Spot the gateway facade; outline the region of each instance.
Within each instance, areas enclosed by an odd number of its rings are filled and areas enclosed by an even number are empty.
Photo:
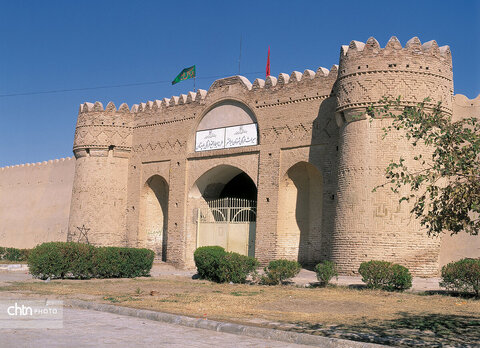
[[[209,89],[140,104],[132,107],[86,103],[80,106],[74,144],[75,165],[67,239],[101,245],[145,247],[155,250],[159,258],[182,267],[193,267],[193,252],[200,245],[222,245],[231,250],[254,256],[263,263],[280,258],[299,260],[302,264],[313,264],[326,259],[336,262],[342,274],[355,273],[361,262],[374,259],[393,261],[407,266],[416,276],[431,276],[438,274],[441,249],[455,255],[455,243],[428,237],[405,204],[399,205],[398,198],[386,189],[373,193],[371,189],[385,181],[384,170],[390,161],[419,153],[400,134],[392,132],[383,140],[383,129],[391,120],[370,120],[360,114],[384,96],[395,98],[401,95],[405,105],[413,105],[430,96],[432,107],[441,101],[444,111],[458,118],[478,113],[479,99],[471,101],[460,95],[453,96],[452,60],[448,46],[439,47],[434,40],[423,44],[415,37],[404,46],[393,36],[383,49],[373,37],[365,43],[355,41],[341,48],[340,61],[329,70],[322,68],[258,79],[252,83],[240,75],[216,80]],[[480,250],[477,237],[469,246],[474,254]]]

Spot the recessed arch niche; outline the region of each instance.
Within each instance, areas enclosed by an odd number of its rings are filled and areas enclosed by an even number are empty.
[[[312,164],[305,162],[300,162],[290,167],[279,183],[279,192],[278,231],[278,252],[280,257],[295,260],[304,265],[310,265],[317,261],[318,256],[320,252],[322,217],[323,185],[323,180],[321,172]]]
[[[142,189],[140,209],[139,242],[148,248],[154,250],[156,256],[162,259],[162,261],[167,261],[167,245],[168,237],[167,233],[168,229],[168,197],[169,191],[168,184],[164,178],[158,175],[152,175],[146,182]]]

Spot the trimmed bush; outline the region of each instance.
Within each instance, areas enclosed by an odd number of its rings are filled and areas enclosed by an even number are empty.
[[[242,255],[232,252],[226,252],[221,246],[205,246],[197,249],[194,254],[194,259],[197,269],[198,274],[201,279],[206,279],[212,281],[221,283],[226,282],[241,283],[245,283],[247,276],[254,272],[258,266],[258,262],[255,258]]]
[[[221,256],[219,262],[218,272],[218,276],[219,282],[245,283],[247,278],[249,274],[255,272],[259,264],[255,258],[243,255],[233,252],[229,252]]]
[[[128,278],[145,276],[149,276],[150,271],[153,264],[154,256],[154,251],[147,249],[141,249],[121,247],[98,247],[96,251],[94,259],[94,273],[96,278]]]
[[[32,250],[28,259],[29,270],[32,275],[41,279],[54,278],[74,278],[79,279],[146,276],[148,275],[153,263],[154,254],[152,250],[145,249],[106,247],[96,247],[85,244],[69,242],[51,242],[39,245]]]
[[[460,292],[473,292],[476,297],[480,297],[480,259],[465,258],[456,262],[452,262],[442,267],[441,275],[443,279],[440,285],[448,290]]]
[[[218,276],[218,271],[220,259],[225,256],[226,252],[223,247],[217,246],[205,246],[197,248],[194,254],[194,261],[197,268],[198,275],[201,279],[205,279],[216,282],[220,282],[220,278]]]
[[[277,285],[283,283],[287,280],[296,276],[301,270],[301,265],[297,262],[283,259],[271,261],[264,269],[265,274],[261,278],[260,283],[267,285]]]
[[[388,282],[384,290],[393,291],[403,291],[408,289],[412,287],[412,276],[407,268],[401,265],[397,264],[392,264],[390,270],[390,277]]]
[[[27,261],[29,252],[32,250],[30,249],[24,249],[10,248],[0,247],[0,261],[2,260],[15,261]]]
[[[318,282],[320,283],[320,286],[327,286],[330,281],[333,277],[337,277],[338,279],[338,272],[334,263],[330,261],[324,261],[316,265],[315,270]]]
[[[74,243],[50,242],[39,245],[32,250],[29,256],[28,263],[30,273],[34,276],[42,279],[51,278],[61,278],[70,277],[84,279],[91,278],[93,273],[93,265],[92,260],[94,252],[94,247],[90,245]]]
[[[361,264],[358,271],[362,277],[362,281],[366,283],[368,288],[377,289],[381,289],[389,291],[402,291],[408,289],[412,286],[412,277],[408,269],[403,266],[389,262],[373,260]]]

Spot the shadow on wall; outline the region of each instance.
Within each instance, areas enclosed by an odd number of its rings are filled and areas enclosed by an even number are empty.
[[[315,248],[320,241],[322,214],[322,191],[323,181],[321,173],[316,167],[309,163],[305,162],[299,162],[291,167],[287,172],[280,185],[280,216],[283,221],[280,225],[279,240],[284,255],[294,257],[303,265],[308,265],[315,262]]]
[[[146,247],[154,250],[157,256],[159,256],[163,261],[167,261],[167,245],[168,237],[167,233],[168,229],[168,185],[164,178],[158,175],[154,175],[148,179],[143,189],[141,210],[140,215],[140,222],[139,241],[144,241]]]
[[[322,180],[321,189],[316,189],[315,193],[321,203],[317,203],[310,208],[310,214],[313,216],[319,216],[310,228],[310,236],[308,240],[311,252],[311,264],[313,265],[325,260],[331,260],[331,246],[333,234],[335,217],[337,168],[339,129],[336,123],[335,118],[336,100],[333,95],[323,101],[319,108],[317,117],[313,123],[312,136],[309,157],[309,162],[314,164],[319,173]]]
[[[335,181],[333,177],[336,173],[334,169],[336,153],[334,149],[336,148],[338,136],[338,128],[334,122],[335,99],[331,97],[324,100],[321,104],[316,118],[313,123],[311,145],[301,161],[291,166],[280,181],[279,189],[278,246],[279,257],[298,260],[305,267],[309,267],[329,257],[329,239],[333,229],[333,220],[331,215],[334,211],[334,202],[331,198],[333,192],[332,183]],[[328,188],[324,183],[329,183]]]

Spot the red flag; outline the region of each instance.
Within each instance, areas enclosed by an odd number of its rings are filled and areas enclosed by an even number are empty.
[[[266,69],[266,77],[270,76],[270,47],[268,47],[268,55]]]

